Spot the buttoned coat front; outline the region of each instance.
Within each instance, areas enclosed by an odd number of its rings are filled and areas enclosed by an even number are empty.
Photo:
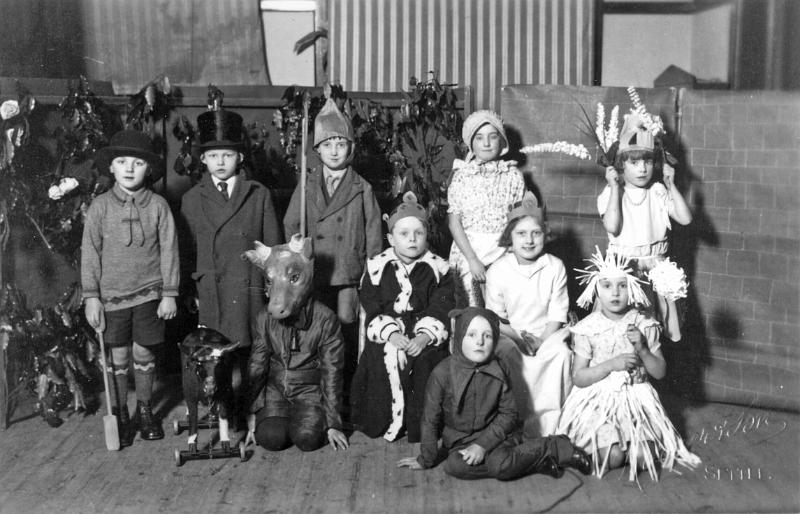
[[[347,170],[333,196],[328,200],[323,190],[324,180],[321,167],[308,174],[306,189],[307,236],[313,239],[315,263],[315,283],[319,286],[334,286],[355,285],[360,282],[366,259],[382,252],[381,212],[370,184],[351,168]],[[286,236],[300,232],[300,185],[293,194],[283,222]]]
[[[282,239],[269,190],[259,183],[239,176],[230,198],[227,202],[214,185],[210,175],[206,173],[199,183],[182,197],[181,217],[183,228],[181,251],[182,269],[185,270],[182,287],[184,293],[197,295],[200,301],[198,323],[219,331],[232,341],[239,341],[244,348],[251,344],[251,324],[265,303],[264,277],[261,271],[240,256],[247,250],[252,249],[256,240],[270,246],[281,243]]]

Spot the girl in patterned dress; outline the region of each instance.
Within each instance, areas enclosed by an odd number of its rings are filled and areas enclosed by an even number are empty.
[[[598,249],[590,261],[595,269],[583,272],[581,283],[588,285],[576,303],[588,309],[596,295],[600,307],[571,328],[574,343],[573,388],[564,406],[557,433],[565,434],[576,444],[592,454],[596,474],[601,477],[607,469],[622,467],[627,461],[630,465],[629,480],[637,480],[637,471],[646,469],[653,480],[657,480],[657,460],[663,468],[672,470],[675,463],[690,467],[698,466],[701,460],[688,450],[664,411],[657,393],[648,378],[662,379],[666,374],[666,364],[659,344],[660,324],[639,310],[637,305],[648,306],[648,301],[637,278],[633,276],[627,258],[610,253],[604,259]]]
[[[455,296],[457,306],[483,306],[482,285],[485,281],[486,268],[505,253],[505,248],[499,246],[498,242],[504,228],[509,207],[522,200],[524,189],[524,179],[515,162],[499,159],[508,152],[509,147],[502,121],[496,113],[488,110],[481,110],[473,113],[464,121],[462,131],[463,141],[470,149],[464,160],[456,159],[453,164],[453,175],[448,191],[448,210],[449,226],[453,239],[449,260],[457,278]]]

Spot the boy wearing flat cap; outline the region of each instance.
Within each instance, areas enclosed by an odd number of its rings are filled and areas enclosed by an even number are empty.
[[[175,318],[179,278],[178,245],[174,221],[166,200],[146,187],[147,180],[160,157],[154,152],[150,138],[139,131],[123,130],[112,136],[110,145],[96,152],[95,164],[100,171],[109,170],[116,181],[111,189],[95,198],[87,211],[81,247],[81,279],[86,318],[95,329],[103,333],[111,354],[110,381],[114,386],[115,405],[111,406],[117,418],[121,446],[131,446],[137,427],[143,440],[163,439],[163,430],[152,409],[151,400],[156,362],[152,348],[164,340],[164,320]],[[137,402],[135,420],[131,422],[127,406],[128,386],[128,370],[132,354]]]
[[[258,240],[269,246],[281,243],[282,239],[269,190],[260,183],[247,179],[240,171],[243,155],[245,133],[241,115],[215,105],[215,110],[210,110],[197,117],[201,162],[207,170],[200,182],[182,196],[181,218],[185,231],[181,250],[183,277],[181,288],[191,308],[199,309],[199,325],[219,331],[232,341],[240,344],[237,357],[241,371],[246,364],[252,338],[251,323],[265,304],[265,292],[263,275],[240,256]],[[241,387],[238,394],[244,394]]]

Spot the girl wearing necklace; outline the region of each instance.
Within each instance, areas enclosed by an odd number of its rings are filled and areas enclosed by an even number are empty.
[[[608,252],[631,259],[631,265],[640,278],[660,261],[665,260],[669,246],[667,236],[672,220],[682,225],[688,225],[692,220],[692,215],[684,199],[674,182],[675,169],[663,160],[660,140],[647,129],[641,117],[635,113],[626,116],[619,138],[619,148],[614,165],[606,168],[607,185],[598,198],[597,205],[609,238]],[[680,329],[674,301],[658,296],[654,304],[656,316],[664,322],[665,336],[674,341],[681,340]],[[654,169],[663,166],[663,183],[654,180]]]

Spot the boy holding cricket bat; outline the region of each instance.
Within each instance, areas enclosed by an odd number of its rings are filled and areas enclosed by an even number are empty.
[[[173,218],[166,200],[147,187],[153,166],[160,160],[148,136],[135,130],[123,130],[112,136],[109,146],[98,151],[94,162],[100,171],[110,170],[116,181],[112,189],[96,197],[87,211],[81,247],[81,279],[86,319],[103,336],[111,354],[111,366],[106,369],[115,401],[112,410],[117,420],[120,446],[131,446],[137,429],[145,441],[164,438],[164,432],[152,409],[151,400],[156,363],[152,348],[164,340],[164,320],[176,317],[179,279],[178,243]],[[137,404],[133,423],[127,409],[128,375],[131,355],[133,359]]]

